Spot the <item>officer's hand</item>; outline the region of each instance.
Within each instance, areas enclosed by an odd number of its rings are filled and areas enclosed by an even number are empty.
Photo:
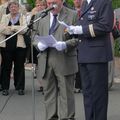
[[[79,35],[83,34],[82,26],[81,25],[79,26],[75,26],[71,25],[71,27],[70,25],[68,29],[67,27],[67,31],[70,33],[68,34],[79,34]]]
[[[67,31],[70,35],[74,34],[74,30],[73,32],[75,26],[68,26],[70,27],[66,28],[66,33]]]
[[[67,47],[65,42],[61,41],[56,42],[58,43],[53,44],[53,47],[57,49],[58,51],[62,51],[63,50]]]
[[[40,42],[39,41],[38,45],[37,45],[39,50],[42,51],[44,51],[47,47],[48,49],[48,46]]]

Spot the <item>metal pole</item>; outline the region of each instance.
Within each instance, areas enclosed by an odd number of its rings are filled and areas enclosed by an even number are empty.
[[[33,60],[33,45],[31,43],[31,60],[32,62],[31,73],[32,87],[32,109],[33,107],[32,111],[33,115],[33,120],[35,120],[35,88],[34,75],[34,69],[35,71]]]

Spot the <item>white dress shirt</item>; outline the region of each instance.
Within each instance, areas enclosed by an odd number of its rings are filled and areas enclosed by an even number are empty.
[[[50,27],[51,27],[53,20],[54,17],[52,13],[50,11]]]
[[[92,1],[91,0],[87,0],[88,4]]]

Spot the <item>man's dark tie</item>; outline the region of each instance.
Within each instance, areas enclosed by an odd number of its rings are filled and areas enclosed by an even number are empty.
[[[55,15],[53,15],[53,21],[51,26],[49,30],[49,34],[51,34],[55,31],[55,27],[57,22],[57,14]]]

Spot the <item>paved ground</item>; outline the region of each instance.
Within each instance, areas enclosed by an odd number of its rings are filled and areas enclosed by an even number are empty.
[[[115,57],[115,82],[120,82],[120,57]]]
[[[41,93],[37,92],[38,87],[37,85],[38,81],[36,79],[35,82],[35,109],[32,108],[34,108],[33,105],[32,88],[32,81],[30,75],[31,75],[30,71],[28,72],[27,70],[26,75],[26,94],[23,96],[19,96],[15,90],[14,91],[13,83],[12,79],[11,81],[10,96],[6,97],[1,95],[1,92],[0,95],[0,120],[41,120],[45,120],[45,112],[44,105],[43,96]],[[109,100],[108,119],[109,120],[120,120],[120,83],[114,83],[114,84],[109,92],[110,95]],[[76,116],[77,120],[85,120],[84,117],[84,111],[82,99],[82,94],[75,94],[76,106]],[[35,119],[33,116],[35,112]],[[35,110],[34,111],[34,112],[31,111]]]
[[[37,92],[38,86],[38,81],[36,80],[34,81],[35,83],[35,108],[34,108],[33,99],[32,88],[33,80],[31,78],[31,71],[26,71],[26,88],[25,95],[23,96],[19,96],[15,90],[14,91],[13,80],[11,80],[10,95],[11,96],[2,96],[0,92],[0,120],[45,120],[45,110],[44,105],[43,96],[41,93]],[[115,71],[115,78],[116,80],[109,92],[109,101],[108,116],[108,120],[120,120],[120,58],[114,58],[116,59],[115,66],[116,64]],[[84,117],[84,110],[82,98],[82,94],[75,94],[76,106],[76,116],[77,120],[85,120]],[[35,115],[35,117],[32,116]],[[34,110],[34,113],[33,111]]]

